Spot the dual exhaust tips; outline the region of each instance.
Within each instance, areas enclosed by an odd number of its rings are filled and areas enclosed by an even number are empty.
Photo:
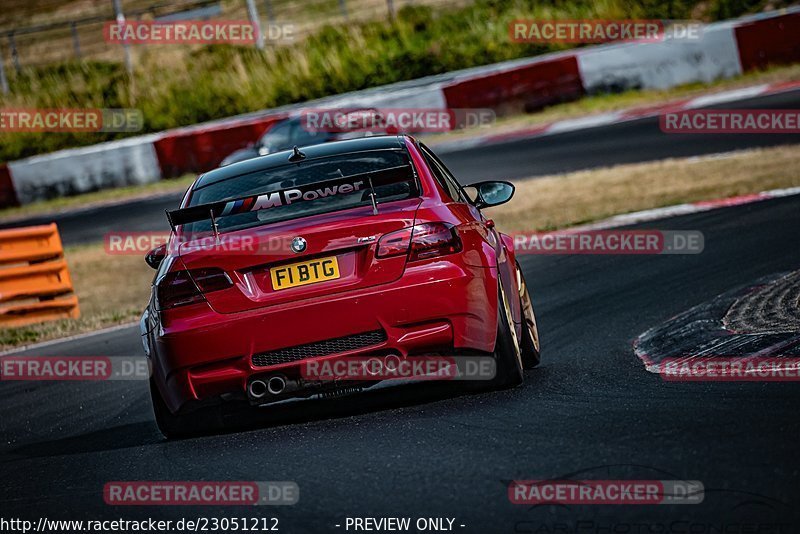
[[[253,380],[248,387],[248,392],[252,398],[259,399],[268,394],[274,395],[278,395],[284,392],[287,386],[287,381],[283,376],[277,375],[273,375],[266,380],[259,379]]]

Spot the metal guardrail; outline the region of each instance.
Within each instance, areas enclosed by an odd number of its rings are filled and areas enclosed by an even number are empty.
[[[74,292],[57,226],[52,224],[48,225],[0,230],[0,327],[16,327],[34,323],[61,319],[76,318],[80,316],[78,299]]]

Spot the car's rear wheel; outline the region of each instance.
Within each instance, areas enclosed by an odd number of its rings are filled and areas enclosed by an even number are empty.
[[[202,435],[221,430],[224,426],[222,420],[220,406],[215,406],[203,408],[184,414],[173,414],[168,408],[152,378],[150,378],[150,391],[156,423],[161,433],[168,439],[176,439]]]
[[[531,298],[521,269],[518,262],[516,266],[517,270],[519,292],[522,316],[522,331],[520,347],[522,358],[523,367],[526,369],[531,369],[539,365],[541,357],[540,354],[540,344],[538,330],[534,311]]]
[[[498,308],[498,329],[494,353],[496,364],[496,375],[492,383],[495,388],[508,388],[516,386],[523,382],[523,366],[519,343],[513,323],[513,318],[508,297],[501,283],[499,283]]]

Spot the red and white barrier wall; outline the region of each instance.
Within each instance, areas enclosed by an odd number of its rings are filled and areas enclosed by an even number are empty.
[[[734,77],[742,73],[742,68],[739,60],[736,41],[732,24],[725,23],[706,26],[700,40],[669,40],[644,44],[628,43],[603,45],[583,50],[577,53],[579,67],[584,88],[588,94],[596,94],[644,89],[663,89],[696,82],[710,82],[714,80]]]
[[[66,150],[0,165],[0,207],[29,203],[38,200],[107,188],[151,182],[192,172],[199,173],[216,167],[226,155],[255,141],[275,122],[292,110],[302,107],[398,107],[438,109],[453,108],[491,108],[499,112],[530,110],[579,98],[584,95],[633,89],[662,89],[694,82],[705,82],[734,76],[771,65],[800,62],[800,7],[706,26],[701,40],[668,40],[660,42],[610,44],[512,61],[340,95],[298,105],[83,148]]]
[[[165,132],[153,143],[160,171],[160,176],[166,178],[179,176],[188,172],[200,173],[215,168],[226,155],[255,141],[275,122],[284,115],[277,114],[269,117],[232,122],[228,124],[200,126]]]
[[[529,110],[564,101],[576,100],[585,94],[576,54],[547,55],[484,70],[476,75],[469,75],[458,77],[444,86],[443,91],[447,107],[456,109],[465,108],[492,108],[499,112],[522,109]]]
[[[155,134],[51,153],[8,163],[7,167],[13,189],[13,195],[20,205],[38,200],[79,194],[98,190],[157,181],[161,176],[154,143],[159,135]],[[11,198],[12,191],[0,191],[0,197]]]
[[[784,64],[796,62],[800,57],[800,8],[787,9],[786,15],[753,17],[737,24],[734,29],[739,51],[740,62],[744,71],[762,69],[771,64]]]
[[[7,164],[2,164],[0,167],[0,206],[5,207],[18,205],[19,203]]]

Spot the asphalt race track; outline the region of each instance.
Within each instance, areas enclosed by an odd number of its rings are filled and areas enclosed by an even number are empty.
[[[630,342],[644,330],[723,292],[769,274],[796,269],[800,263],[800,196],[650,222],[646,228],[703,231],[706,249],[700,255],[624,256],[526,256],[521,259],[537,308],[543,345],[543,366],[527,373],[524,387],[493,393],[468,393],[445,386],[383,390],[326,404],[313,419],[288,410],[281,420],[252,421],[250,430],[184,441],[163,442],[152,419],[145,382],[68,383],[0,382],[0,401],[4,406],[0,505],[6,517],[80,519],[118,518],[279,517],[282,532],[343,532],[346,517],[455,517],[456,532],[798,532],[800,460],[798,454],[800,385],[796,383],[672,383],[647,372],[633,353]],[[300,487],[300,503],[290,507],[227,508],[213,507],[111,507],[103,504],[102,485],[115,480],[294,480]],[[565,479],[697,479],[705,485],[704,502],[693,505],[625,506],[511,505],[507,495],[508,482],[515,479]],[[62,342],[37,351],[37,355],[140,355],[138,332],[133,328],[81,340]],[[761,526],[762,530],[745,530],[744,524]]]
[[[672,157],[688,157],[750,148],[800,143],[800,136],[791,134],[691,135],[664,134],[659,128],[657,116],[619,124],[586,129],[543,137],[517,140],[441,154],[442,158],[460,180],[465,183],[491,179],[516,179],[620,164],[657,160]],[[168,195],[159,198],[133,201],[118,205],[94,208],[56,216],[35,217],[21,221],[0,223],[0,228],[57,222],[64,243],[68,245],[101,241],[107,232],[168,231],[164,210],[176,208],[182,195]],[[741,108],[766,109],[800,109],[800,89],[784,93],[748,99],[716,107],[728,109]]]
[[[722,134],[716,135],[666,134],[660,130],[658,116],[628,122],[531,139],[524,139],[491,146],[485,149],[474,149],[446,154],[441,157],[457,177],[464,176],[468,179],[513,179],[670,158],[680,158],[752,148],[798,143],[800,136],[792,134],[744,134],[740,135]],[[733,103],[709,107],[713,109],[797,109],[800,105],[800,90],[738,101]]]

